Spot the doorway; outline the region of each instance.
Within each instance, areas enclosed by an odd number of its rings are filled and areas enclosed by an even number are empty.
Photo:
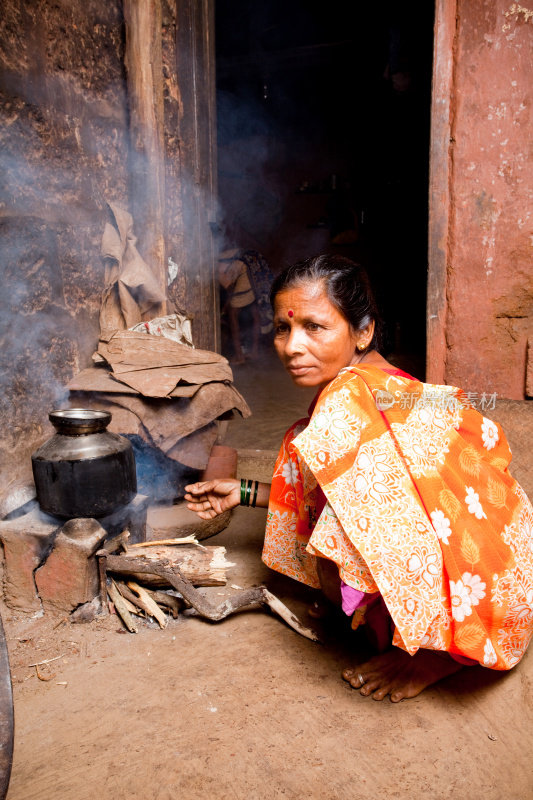
[[[434,11],[431,5],[393,2],[376,4],[332,0],[327,4],[302,0],[216,0],[216,52],[219,215],[226,245],[255,248],[264,254],[274,273],[296,259],[324,252],[338,252],[366,264],[386,323],[385,353],[423,379],[425,364],[430,109]]]

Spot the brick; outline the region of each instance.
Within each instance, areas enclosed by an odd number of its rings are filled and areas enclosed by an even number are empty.
[[[55,538],[53,549],[46,561],[35,573],[35,581],[44,610],[69,612],[94,598],[98,591],[98,567],[95,555],[108,533],[96,519],[86,518],[72,519],[65,523]]]
[[[41,611],[41,606],[36,587],[34,573],[52,548],[54,540],[62,522],[56,518],[43,512],[38,508],[34,508],[28,513],[12,520],[0,522],[0,539],[3,544],[5,565],[3,586],[5,603],[11,608],[27,612]]]

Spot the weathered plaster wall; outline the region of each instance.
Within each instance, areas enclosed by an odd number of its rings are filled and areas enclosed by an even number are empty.
[[[31,478],[31,451],[53,432],[47,418],[48,411],[66,402],[65,384],[78,371],[88,365],[98,340],[100,303],[104,284],[104,267],[99,250],[110,201],[132,212],[138,249],[167,291],[166,314],[181,308],[193,317],[194,344],[214,351],[218,338],[218,294],[210,221],[214,220],[214,97],[213,5],[199,0],[134,0],[130,4],[122,0],[4,0],[0,17],[0,167],[4,178],[0,196],[0,245],[3,283],[0,298],[0,504],[11,488]],[[161,148],[152,146],[161,137]]]
[[[0,17],[0,165],[3,175],[0,203],[0,227],[2,290],[0,297],[0,421],[0,492],[31,474],[30,453],[49,432],[46,412],[63,400],[65,383],[78,369],[87,365],[98,338],[98,314],[104,279],[99,247],[104,224],[106,200],[127,206],[127,114],[123,65],[123,24],[120,0],[34,0],[30,3],[4,0]]]
[[[531,144],[533,93],[533,2],[522,5],[504,0],[459,0],[451,112],[451,150],[450,221],[448,251],[446,342],[446,381],[477,393],[486,392],[513,399],[524,399],[525,389],[527,335],[533,330],[533,208],[532,153]]]
[[[164,133],[166,194],[165,192],[165,233],[168,263],[172,280],[169,286],[169,299],[179,307],[184,305],[184,299],[187,295],[187,286],[185,265],[181,257],[184,249],[183,210],[181,191],[181,161],[180,116],[183,111],[183,105],[176,70],[176,6],[170,2],[164,2],[162,9],[162,41],[163,87],[165,127]]]

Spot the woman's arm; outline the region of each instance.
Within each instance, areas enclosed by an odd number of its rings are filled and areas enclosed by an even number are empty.
[[[241,479],[216,479],[209,481],[192,484],[185,487],[186,492],[185,496],[188,508],[194,511],[203,519],[211,519],[227,510],[235,507],[241,504]],[[270,491],[270,484],[257,482],[257,495],[255,501],[255,506],[264,508],[268,507],[268,503]],[[256,481],[253,481],[247,505],[252,505],[255,494],[255,487]]]

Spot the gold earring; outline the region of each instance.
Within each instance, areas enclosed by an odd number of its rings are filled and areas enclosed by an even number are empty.
[[[358,343],[357,346],[357,350],[361,352],[361,351],[365,350],[367,345],[363,343]]]

